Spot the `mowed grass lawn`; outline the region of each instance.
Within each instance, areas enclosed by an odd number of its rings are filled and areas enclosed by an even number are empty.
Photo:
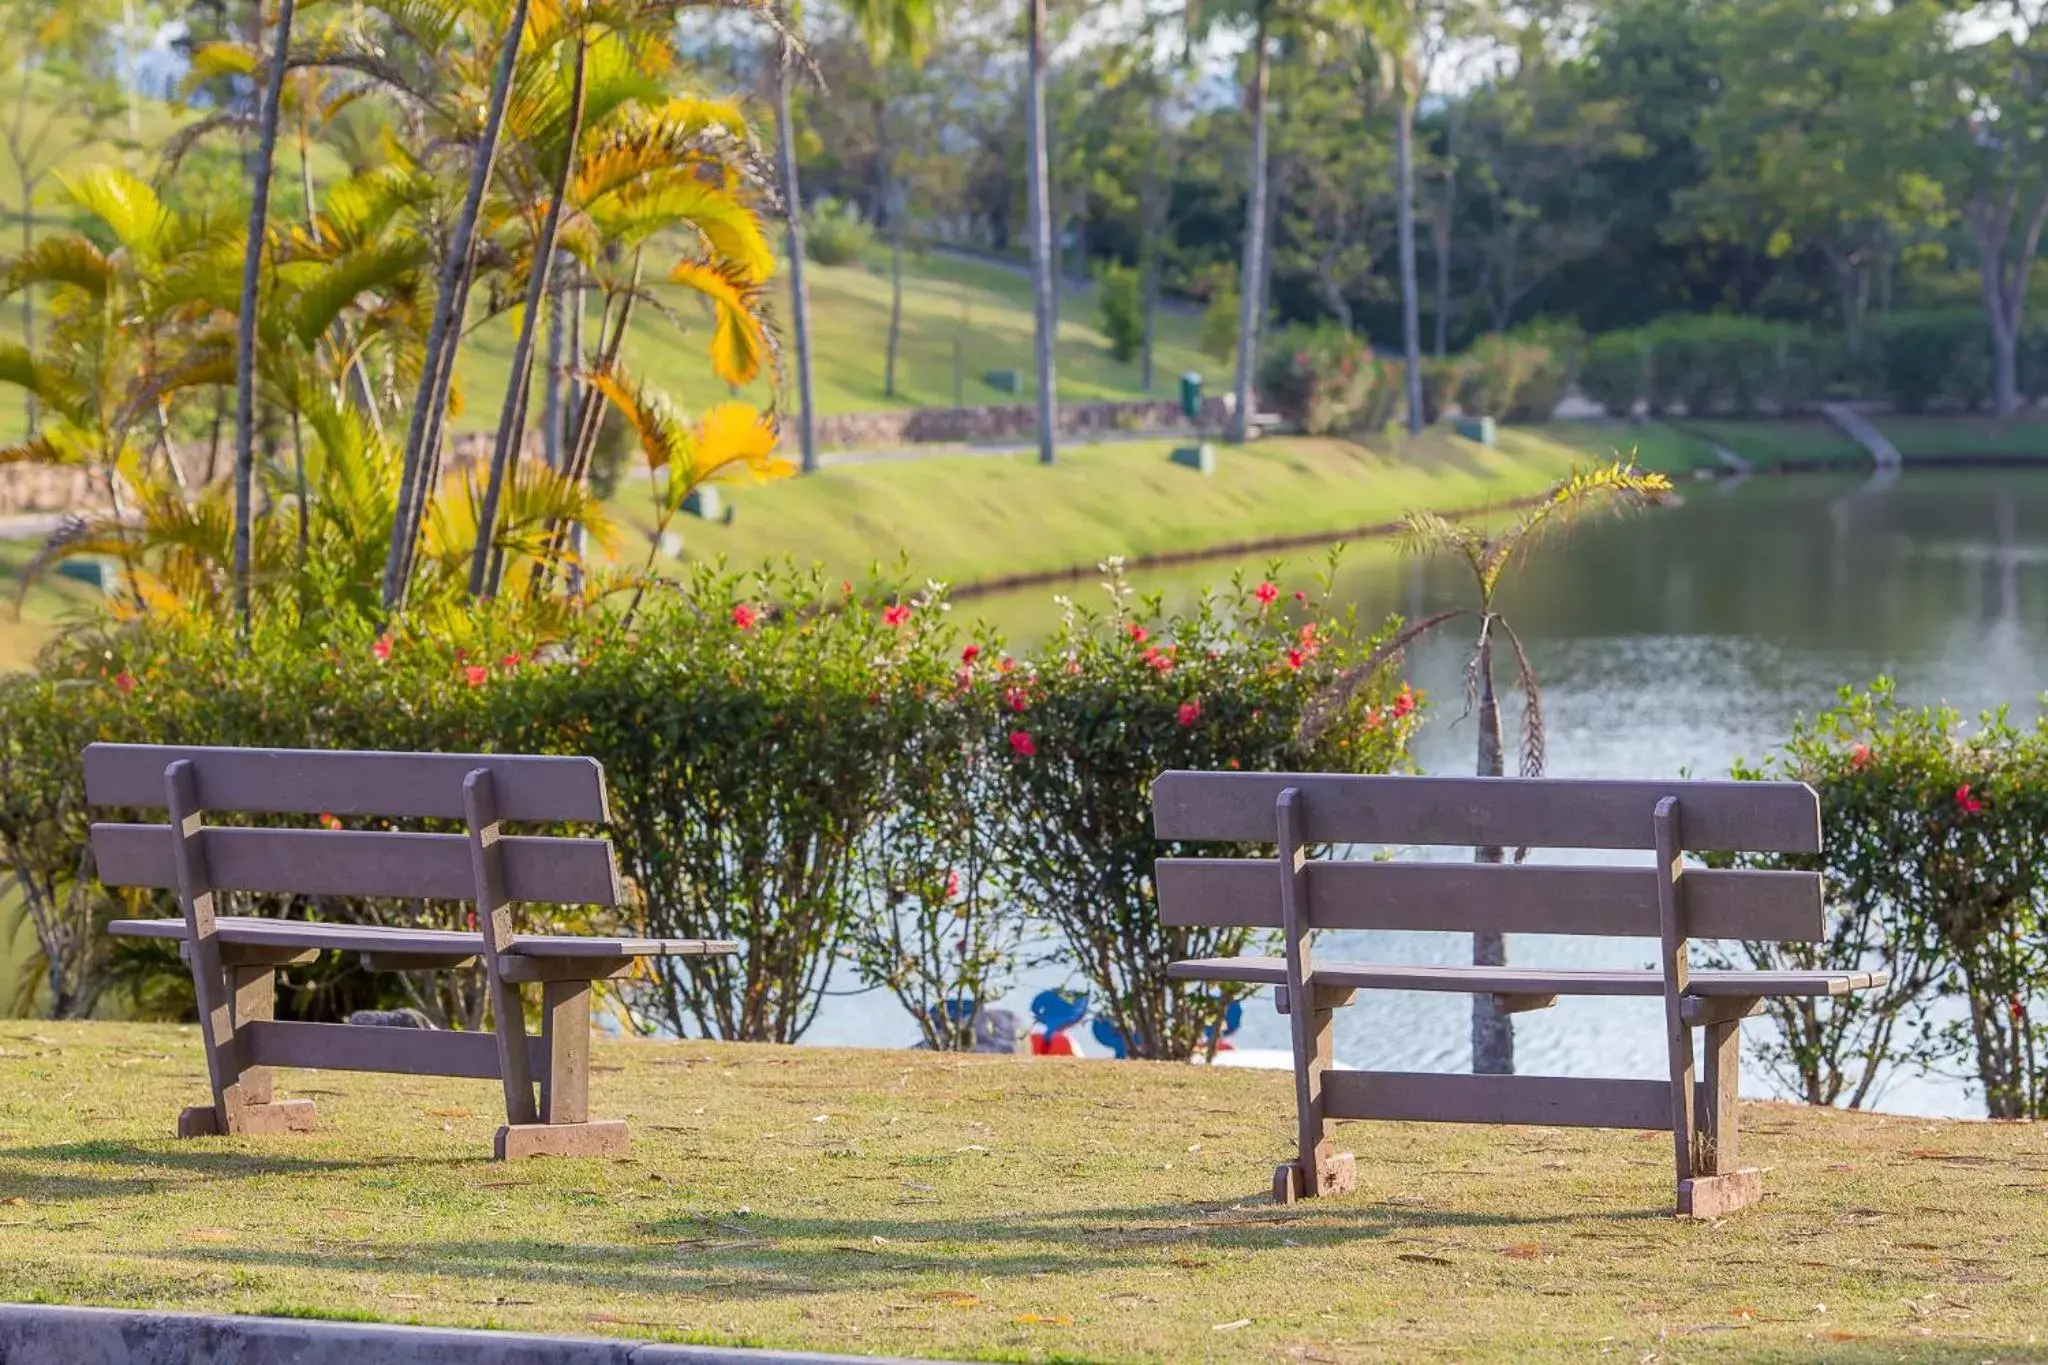
[[[1049,469],[1032,454],[956,455],[827,467],[811,477],[723,490],[735,510],[731,526],[678,517],[685,558],[749,564],[781,554],[854,578],[907,552],[914,572],[960,584],[1091,567],[1108,556],[1159,556],[1294,537],[1337,536],[1392,522],[1408,510],[1480,511],[1539,494],[1576,465],[1600,457],[1531,429],[1503,428],[1496,448],[1481,447],[1435,428],[1418,437],[1357,443],[1330,438],[1274,437],[1242,447],[1218,445],[1218,470],[1209,478],[1169,460],[1173,441],[1136,441],[1067,448]],[[629,480],[620,495],[620,510],[631,523],[648,523],[648,484]]]
[[[1984,414],[1933,416],[1890,415],[1874,417],[1873,422],[1906,458],[1937,459],[1947,458],[2020,457],[2048,460],[2048,418],[2035,413],[2003,419]]]
[[[280,1091],[316,1099],[322,1130],[313,1136],[180,1142],[168,1137],[178,1108],[203,1094],[201,1055],[190,1027],[12,1021],[0,1033],[0,1299],[356,1318],[917,1355],[1022,1360],[1700,1358],[2016,1360],[2048,1351],[2048,1129],[1748,1105],[1745,1154],[1768,1171],[1766,1202],[1722,1223],[1671,1218],[1668,1136],[1600,1131],[1347,1124],[1338,1136],[1361,1160],[1356,1194],[1281,1210],[1262,1197],[1292,1134],[1287,1074],[1165,1065],[671,1042],[608,1043],[598,1048],[593,1110],[634,1123],[630,1158],[491,1164],[492,1084],[336,1073],[287,1073]]]
[[[897,407],[952,407],[955,345],[961,346],[961,401],[968,406],[1031,402],[1036,391],[1029,278],[995,263],[935,252],[906,257],[902,341],[894,399],[883,388],[891,289],[885,249],[877,245],[859,264],[808,267],[817,409],[822,415]],[[661,283],[655,291],[671,305],[676,318],[638,309],[625,354],[634,374],[657,383],[693,410],[735,396],[708,368],[709,318],[696,296]],[[1093,286],[1063,293],[1057,346],[1058,392],[1063,402],[1144,397],[1138,362],[1116,363],[1102,334],[1098,294]],[[492,425],[501,406],[514,329],[510,316],[477,326],[458,366],[467,405],[456,426],[467,431]],[[1205,374],[1211,394],[1228,389],[1231,367],[1195,350],[1196,317],[1185,310],[1160,310],[1153,397],[1177,397],[1178,374],[1189,369]],[[776,317],[783,327],[785,404],[794,404],[794,343],[785,333],[791,312],[786,262],[770,285]],[[1019,370],[1024,386],[1015,394],[990,387],[984,376],[994,370]],[[764,407],[773,396],[772,373],[737,394]],[[665,273],[668,261],[657,271],[650,248],[649,278]]]

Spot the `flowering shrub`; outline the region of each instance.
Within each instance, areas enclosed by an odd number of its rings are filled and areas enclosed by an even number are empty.
[[[565,621],[508,608],[385,632],[337,615],[324,642],[260,627],[245,653],[228,634],[198,624],[135,627],[60,645],[39,674],[0,680],[0,857],[28,890],[49,1010],[78,1015],[118,979],[145,1012],[189,1012],[189,987],[174,957],[154,947],[113,947],[101,932],[108,917],[145,910],[141,893],[109,893],[90,877],[79,751],[94,739],[211,744],[591,754],[607,769],[614,840],[632,903],[620,910],[521,908],[527,926],[738,939],[739,957],[651,961],[644,975],[614,985],[616,1002],[636,1025],[789,1042],[806,1030],[840,964],[894,993],[934,1047],[964,1046],[970,1019],[953,1002],[1000,997],[1026,937],[1059,928],[1080,968],[1151,1055],[1186,1054],[1215,1011],[1159,979],[1167,957],[1213,950],[1189,935],[1165,936],[1150,913],[1150,778],[1169,765],[1388,764],[1414,725],[1413,693],[1376,695],[1353,727],[1303,752],[1290,739],[1302,704],[1355,647],[1350,621],[1270,585],[1242,586],[1183,621],[1118,595],[1112,640],[1078,612],[1050,651],[1021,660],[951,625],[941,591],[862,590],[784,569],[744,575],[705,568],[648,596],[632,623],[604,609]],[[442,1024],[480,1027],[486,1002],[474,974],[365,975],[348,962],[295,970],[287,1012],[322,1018],[365,1005],[417,1003]],[[268,897],[263,914],[456,928],[468,907],[325,898],[317,905]],[[1131,941],[1105,949],[1090,904],[1125,926]],[[1087,853],[1069,865],[1045,857],[1070,839]],[[1085,785],[1063,793],[1059,774],[1080,772]]]
[[[2048,1117],[2048,728],[2018,729],[1996,712],[1966,730],[1954,710],[1899,706],[1889,680],[1863,691],[1844,689],[1837,707],[1798,727],[1783,752],[1760,765],[1737,765],[1738,778],[1791,778],[1808,782],[1821,796],[1825,852],[1815,858],[1748,858],[1747,865],[1820,867],[1827,875],[1830,937],[1820,945],[1744,944],[1742,957],[1759,968],[1887,969],[1894,978],[1887,990],[1823,1000],[1779,999],[1766,1002],[1782,1037],[1764,1044],[1763,1059],[1808,1102],[1862,1104],[1891,1064],[1963,1064],[1981,1086],[1992,1117]],[[1945,999],[1958,1017],[1938,1024],[1934,1006]]]
[[[1326,323],[1314,327],[1292,326],[1276,339],[1261,362],[1258,388],[1279,414],[1314,435],[1378,430],[1396,415],[1401,405],[1400,367],[1379,362],[1361,337],[1337,325]]]
[[[1110,564],[1108,605],[1100,612],[1069,606],[1062,629],[1030,665],[1009,672],[982,670],[972,685],[1002,695],[989,748],[999,754],[1004,859],[1021,897],[1056,928],[1097,1003],[1141,1057],[1185,1058],[1197,1051],[1230,1002],[1250,990],[1169,980],[1165,968],[1176,959],[1238,953],[1251,938],[1247,930],[1167,928],[1160,923],[1153,883],[1154,858],[1196,850],[1157,842],[1150,833],[1151,784],[1160,772],[1173,768],[1316,769],[1373,772],[1399,768],[1420,718],[1414,691],[1386,678],[1357,695],[1340,721],[1307,747],[1296,736],[1308,704],[1337,674],[1387,637],[1361,631],[1351,615],[1332,611],[1327,577],[1310,587],[1239,578],[1185,615],[1167,616],[1156,598],[1138,598]]]

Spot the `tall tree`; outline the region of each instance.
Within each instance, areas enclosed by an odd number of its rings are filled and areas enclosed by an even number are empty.
[[[816,441],[814,384],[812,369],[810,308],[807,287],[802,205],[796,149],[793,89],[795,82],[793,37],[785,33],[775,39],[774,81],[776,106],[778,171],[784,207],[786,252],[791,274],[791,328],[795,352],[801,473],[812,473],[818,466]],[[792,9],[790,24],[801,31],[801,8]]]
[[[234,571],[236,615],[244,641],[251,627],[250,581],[254,475],[256,334],[260,281],[267,240],[268,201],[279,128],[283,86],[287,69],[295,0],[279,0],[274,49],[259,104],[260,131],[255,156],[239,304],[236,362],[236,457],[234,469]]]
[[[1054,292],[1059,286],[1054,275],[1046,101],[1047,65],[1047,0],[1026,0],[1027,83],[1026,98],[1028,209],[1028,226],[1032,265],[1035,373],[1040,463],[1053,464],[1056,458],[1058,408],[1055,387],[1054,358],[1056,319]]]

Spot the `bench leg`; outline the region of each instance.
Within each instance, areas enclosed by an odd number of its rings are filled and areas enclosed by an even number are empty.
[[[316,1125],[315,1105],[308,1099],[277,1101],[274,1097],[272,1075],[268,1067],[241,1065],[236,1082],[242,1100],[231,1125],[232,1135],[250,1135],[313,1131]],[[275,1011],[275,967],[269,963],[224,966],[231,1017],[237,1032],[247,1023],[272,1021]],[[190,1106],[179,1114],[178,1137],[222,1136],[219,1113],[213,1105]]]
[[[498,1131],[495,1155],[501,1161],[540,1155],[614,1157],[627,1153],[627,1124],[616,1120],[590,1121],[588,1107],[592,983],[581,979],[543,983],[542,1035],[547,1063],[540,1078],[540,1123],[506,1125]]]
[[[1273,1189],[1275,1203],[1290,1204],[1301,1198],[1348,1193],[1356,1187],[1356,1164],[1353,1154],[1332,1152],[1330,1143],[1331,1123],[1323,1117],[1322,1076],[1334,1063],[1334,1010],[1319,1007],[1308,1014],[1314,1061],[1310,1071],[1309,1108],[1300,1115],[1299,1154],[1296,1160],[1276,1167]]]
[[[1759,1201],[1761,1194],[1761,1174],[1757,1170],[1740,1168],[1737,1111],[1740,1057],[1740,1019],[1732,1019],[1705,1026],[1704,1070],[1695,1143],[1694,1174],[1678,1186],[1679,1213],[1696,1218],[1718,1218]]]

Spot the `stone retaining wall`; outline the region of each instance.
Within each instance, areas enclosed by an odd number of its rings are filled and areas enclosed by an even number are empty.
[[[931,408],[828,415],[817,420],[818,444],[825,449],[883,450],[929,443],[987,443],[1028,440],[1036,435],[1038,417],[1035,403],[955,408]],[[1123,432],[1178,431],[1190,429],[1176,401],[1162,399],[1149,401],[1061,403],[1059,428],[1063,436],[1096,436]],[[1204,400],[1203,426],[1220,427],[1226,419],[1228,403],[1219,396]]]

